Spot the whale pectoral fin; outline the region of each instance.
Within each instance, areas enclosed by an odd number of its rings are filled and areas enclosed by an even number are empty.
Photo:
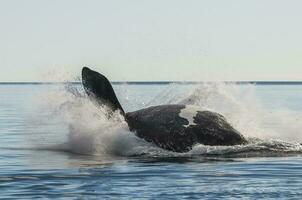
[[[97,72],[92,70],[87,67],[83,67],[82,72],[82,83],[85,90],[88,96],[93,98],[97,103],[101,105],[105,104],[106,105],[114,111],[119,110],[120,110],[122,115],[126,114],[125,113],[116,96],[112,86],[108,79],[103,75]]]

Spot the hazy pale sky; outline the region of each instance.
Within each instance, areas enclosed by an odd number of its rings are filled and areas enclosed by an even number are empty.
[[[106,74],[110,80],[128,81],[135,80],[195,80],[199,81],[208,80],[302,80],[302,0],[296,0],[147,0],[80,0],[0,0],[0,81],[60,81],[67,78],[78,76],[82,66],[87,66]]]

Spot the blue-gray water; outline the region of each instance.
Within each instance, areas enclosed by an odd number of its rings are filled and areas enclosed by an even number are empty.
[[[300,199],[302,195],[302,160],[301,156],[302,129],[302,85],[258,85],[206,84],[201,86],[191,85],[134,85],[120,84],[114,86],[125,110],[130,111],[152,105],[181,102],[221,112],[239,130],[251,141],[247,146],[223,147],[211,147],[198,145],[190,152],[181,154],[164,151],[135,137],[119,119],[108,121],[103,116],[103,111],[95,108],[82,92],[80,85],[20,85],[0,84],[0,198],[7,199],[53,198],[70,199],[183,199],[219,199],[223,198],[236,199]]]

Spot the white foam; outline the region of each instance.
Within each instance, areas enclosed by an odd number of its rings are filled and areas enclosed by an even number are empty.
[[[184,155],[175,153],[166,151],[135,136],[135,134],[129,131],[128,127],[122,116],[118,112],[113,114],[112,118],[108,120],[105,114],[107,109],[104,107],[98,107],[85,97],[83,91],[75,91],[70,89],[66,90],[55,91],[51,93],[44,94],[44,98],[39,98],[39,102],[46,104],[39,111],[44,114],[47,110],[51,111],[52,115],[42,119],[39,114],[37,121],[33,124],[35,129],[39,130],[38,124],[42,127],[51,123],[57,124],[57,131],[51,139],[48,135],[42,135],[40,142],[35,140],[37,146],[41,146],[42,143],[56,144],[59,149],[63,149],[71,152],[83,154],[114,155],[126,155],[124,156],[146,154],[152,156],[169,156]],[[178,85],[168,90],[167,94],[161,94],[164,98],[159,103],[157,98],[156,102],[150,102],[150,105],[156,105],[168,103],[173,105],[178,103],[188,105],[181,112],[179,116],[188,120],[189,124],[184,126],[194,125],[194,118],[198,110],[209,110],[221,113],[238,130],[247,137],[255,137],[263,139],[280,139],[283,141],[289,141],[302,142],[301,132],[302,128],[301,113],[296,113],[292,111],[283,112],[282,109],[275,112],[271,112],[264,107],[255,95],[254,86],[247,86],[229,85],[222,83],[215,83],[211,84],[203,84],[190,88],[187,86],[179,86],[188,88],[180,94]],[[262,147],[264,143],[257,143],[243,148],[242,146],[224,147],[213,147],[198,145],[185,155],[196,154],[206,154],[210,152],[219,152],[223,153],[234,152],[241,149],[258,149]],[[301,145],[293,145],[292,149],[301,149]],[[124,95],[128,95],[119,92],[118,96]],[[269,141],[268,148],[271,148]],[[175,87],[177,92],[173,92]],[[279,145],[283,147],[281,141]],[[54,118],[53,122],[50,118]]]

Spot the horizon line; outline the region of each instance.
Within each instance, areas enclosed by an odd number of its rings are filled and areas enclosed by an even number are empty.
[[[292,81],[284,80],[282,81],[110,81],[112,84],[117,85],[125,84],[134,85],[153,85],[158,84],[162,85],[169,84],[195,84],[210,83],[221,82],[229,84],[245,84],[266,85],[302,85],[302,81]],[[66,83],[73,84],[81,84],[81,82],[79,81],[67,81],[63,82],[49,81],[22,81],[2,82],[0,80],[0,85],[47,85],[64,84],[68,84]]]

